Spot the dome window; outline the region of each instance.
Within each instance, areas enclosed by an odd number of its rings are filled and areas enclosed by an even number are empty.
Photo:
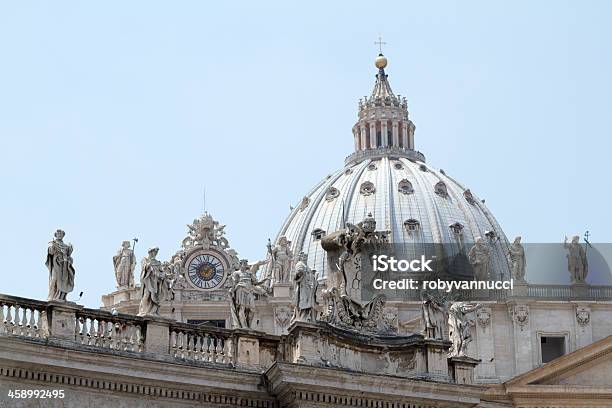
[[[420,170],[424,172],[427,172],[428,171],[426,166],[423,164],[422,163],[419,167]]]
[[[369,181],[365,181],[367,182],[362,183],[360,189],[360,193],[365,196],[369,196],[375,193],[376,189],[373,183]]]
[[[334,187],[330,187],[327,192],[326,195],[325,199],[328,201],[332,201],[340,195],[340,191],[336,188]]]
[[[455,223],[449,226],[452,232],[457,235],[461,234],[464,227],[463,225],[458,222]]]
[[[411,218],[405,221],[404,222],[404,226],[408,232],[414,232],[419,230],[420,228],[420,222],[415,219]]]
[[[397,162],[394,164],[394,168],[397,170],[402,170],[404,169],[403,165],[399,162]]]
[[[491,230],[485,232],[485,236],[490,240],[488,241],[494,242],[499,239],[496,234],[495,231]]]
[[[353,171],[353,170],[349,168],[345,170],[344,174],[347,175],[351,174]]]
[[[312,232],[311,234],[314,240],[320,240],[326,235],[326,231],[320,228],[315,228]]]
[[[473,205],[475,205],[476,201],[473,195],[469,189],[468,189],[464,191],[463,195],[467,202]]]
[[[444,182],[440,181],[434,186],[434,189],[435,193],[442,197],[447,198],[448,196],[448,191],[446,186]]]
[[[412,184],[409,180],[405,179],[404,179],[399,182],[398,187],[398,191],[403,194],[407,195],[413,193],[414,191]]]
[[[373,171],[377,170],[377,168],[376,164],[372,163],[373,164],[368,165],[367,169],[371,171]]]

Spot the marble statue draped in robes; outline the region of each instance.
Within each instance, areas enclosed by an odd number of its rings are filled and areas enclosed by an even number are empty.
[[[122,246],[113,258],[113,263],[115,270],[115,274],[117,282],[117,287],[134,287],[134,271],[136,264],[136,259],[133,251],[130,247],[130,241],[123,241]]]
[[[301,253],[298,261],[295,267],[295,273],[294,280],[295,286],[294,311],[292,321],[316,322],[316,305],[317,307],[316,295],[318,284],[316,272],[308,267],[305,254]]]
[[[148,256],[144,258],[141,263],[141,299],[138,316],[153,315],[158,315],[161,301],[165,290],[164,285],[165,275],[163,269],[162,263],[156,259],[159,249],[157,248],[151,248],[148,252]]]
[[[49,287],[48,300],[52,301],[56,300],[65,301],[68,293],[72,292],[74,285],[75,270],[73,264],[73,259],[71,256],[73,249],[72,245],[63,242],[65,231],[58,229],[54,235],[54,239],[49,243],[47,255],[45,264],[49,271]]]

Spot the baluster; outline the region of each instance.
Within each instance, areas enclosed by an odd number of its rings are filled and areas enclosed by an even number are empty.
[[[0,302],[0,334],[2,334],[6,332],[6,322],[4,314],[4,304]]]
[[[215,336],[216,345],[215,352],[215,362],[218,363],[222,363],[223,357],[222,353],[223,351],[223,346],[221,337],[217,336]]]
[[[75,340],[76,340],[82,344],[84,344],[83,341],[83,319],[80,315],[76,317],[75,328]]]
[[[14,326],[12,314],[12,307],[11,305],[7,305],[7,313],[6,328],[6,332],[9,334],[13,334],[13,326]]]
[[[195,347],[194,342],[195,339],[193,334],[189,334],[188,332],[187,337],[187,350],[186,357],[187,359],[191,359],[193,355],[193,353],[192,353]]]
[[[126,351],[131,351],[130,347],[129,346],[130,334],[132,331],[132,325],[131,323],[127,323],[123,325],[121,333],[121,350]]]
[[[201,339],[202,341],[201,335],[196,333],[194,336],[195,340],[194,348],[193,359],[197,361],[201,360]]]
[[[225,351],[224,350],[225,361],[223,361],[227,364],[229,364],[233,363],[232,348],[232,341],[230,337],[229,337],[225,339],[225,343],[224,347]]]
[[[95,341],[94,345],[97,347],[102,347],[102,341],[101,334],[99,333],[103,332],[103,321],[99,320],[100,319],[95,319],[96,324],[95,333]]]
[[[15,334],[20,335],[24,335],[24,321],[23,314],[24,310],[22,306],[18,305],[15,305]]]
[[[142,326],[138,325],[134,327],[136,327],[136,335],[137,351],[142,353],[144,346],[143,330]]]
[[[182,331],[178,331],[177,334],[177,357],[182,358],[183,349],[183,345],[184,337],[183,339],[184,334]]]
[[[28,336],[32,338],[35,334],[34,325],[35,309],[33,308],[28,308],[28,317],[27,322]]]
[[[170,351],[172,356],[175,357],[176,357],[177,353],[176,354],[177,342],[176,332],[175,330],[171,330],[170,335]]]
[[[203,349],[204,359],[203,361],[210,362],[212,361],[211,356],[211,338],[208,333],[204,333],[204,345]]]

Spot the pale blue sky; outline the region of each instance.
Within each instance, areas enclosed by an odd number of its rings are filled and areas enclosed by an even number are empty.
[[[46,246],[57,226],[63,228],[75,248],[76,286],[72,299],[84,290],[83,304],[98,307],[101,295],[115,289],[111,258],[123,239],[141,238],[136,250],[140,259],[146,247],[158,245],[163,259],[178,249],[187,224],[202,212],[202,187],[207,189],[207,207],[227,228],[228,237],[241,256],[253,259],[264,256],[267,237],[273,238],[289,211],[314,184],[341,165],[353,148],[351,132],[358,98],[370,93],[374,78],[375,39],[382,32],[390,64],[387,70],[394,92],[407,96],[418,149],[426,154],[429,163],[459,180],[485,200],[509,236],[522,233],[526,242],[557,242],[566,234],[591,231],[594,241],[611,242],[610,200],[612,80],[612,3],[606,1],[336,2],[61,2],[21,2],[0,2],[0,175],[0,210],[2,269],[0,292],[43,299],[47,293]]]

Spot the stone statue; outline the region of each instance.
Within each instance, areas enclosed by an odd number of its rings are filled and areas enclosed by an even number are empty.
[[[258,282],[256,279],[256,274],[260,266],[267,264],[270,260],[261,261],[249,266],[247,260],[244,259],[240,261],[239,270],[233,272],[228,281],[229,288],[230,308],[232,319],[232,328],[240,328],[251,329],[255,310],[255,294],[265,296],[268,294],[264,285],[270,279],[268,278]]]
[[[475,241],[475,245],[471,248],[468,254],[468,259],[473,268],[474,276],[474,280],[488,280],[489,277],[490,250],[486,244],[481,237],[477,237]]]
[[[444,340],[448,319],[448,312],[445,300],[437,297],[429,293],[424,293],[422,304],[422,317],[424,324],[424,330],[423,335],[427,338]]]
[[[136,259],[133,251],[130,247],[130,241],[123,241],[122,246],[113,258],[113,261],[117,283],[117,287],[121,288],[124,287],[134,287],[134,277],[133,273],[136,265]]]
[[[567,256],[568,262],[568,269],[572,283],[585,283],[588,272],[588,263],[585,250],[579,242],[579,236],[572,236],[571,244],[567,242],[567,237],[565,237],[564,243],[564,247],[568,252]]]
[[[192,248],[196,246],[201,246],[208,249],[211,246],[218,246],[224,248],[229,248],[228,240],[224,237],[225,231],[224,232],[225,225],[220,225],[218,221],[214,220],[212,216],[206,212],[199,218],[194,220],[192,224],[188,224],[188,235],[182,242],[183,248],[188,249]]]
[[[516,236],[513,242],[510,246],[507,258],[510,265],[511,275],[513,279],[519,282],[525,282],[525,270],[526,262],[524,249],[521,243],[521,236]]]
[[[148,250],[148,256],[141,261],[141,299],[138,316],[153,315],[159,315],[159,309],[162,300],[168,300],[172,293],[171,287],[167,281],[168,266],[161,263],[156,257],[160,249],[156,247]]]
[[[268,246],[268,251],[271,261],[271,267],[273,282],[277,282],[284,283],[289,281],[291,268],[293,260],[293,254],[290,248],[290,243],[285,236],[281,236],[274,247],[269,241]]]
[[[376,220],[369,214],[364,220],[356,225],[347,223],[346,228],[334,232],[321,239],[321,246],[326,251],[328,270],[326,288],[323,292],[325,307],[321,320],[338,327],[361,332],[387,334],[393,333],[397,330],[388,324],[383,317],[386,300],[384,294],[377,294],[366,300],[362,299],[361,281],[362,269],[371,258],[372,254],[378,252],[388,240],[386,232],[376,231]]]
[[[295,286],[294,311],[291,321],[316,322],[316,309],[317,303],[316,298],[316,294],[318,286],[318,281],[316,271],[310,269],[307,264],[307,255],[301,252],[295,267],[295,274],[294,278]]]
[[[73,259],[71,256],[74,247],[70,244],[64,243],[63,239],[66,233],[59,228],[54,235],[54,239],[49,243],[47,255],[45,264],[49,271],[49,288],[48,301],[66,301],[66,297],[68,293],[72,292],[74,285],[75,270],[73,264]]]
[[[479,304],[471,304],[464,302],[457,302],[452,304],[449,310],[449,336],[452,343],[452,346],[449,352],[449,357],[462,356],[466,356],[468,344],[472,341],[471,331],[471,327],[475,325],[475,318],[469,315],[483,306]]]

